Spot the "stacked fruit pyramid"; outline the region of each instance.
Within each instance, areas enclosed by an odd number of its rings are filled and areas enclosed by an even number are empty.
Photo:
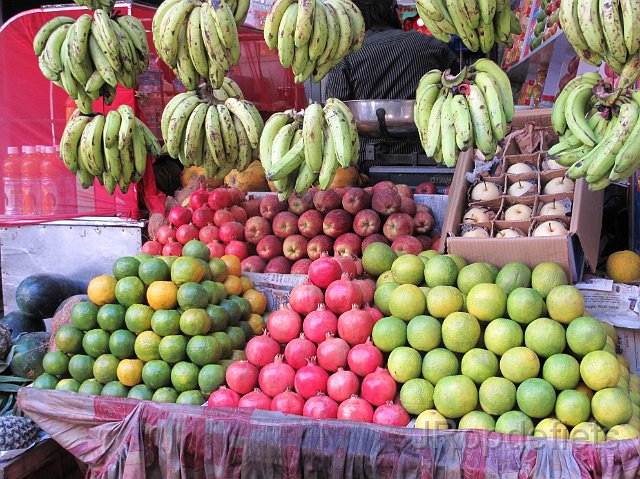
[[[399,385],[400,404],[412,415],[417,415],[416,427],[439,429],[449,428],[494,430],[500,433],[594,441],[637,437],[640,425],[640,377],[629,373],[626,361],[615,353],[615,329],[585,314],[581,292],[569,284],[562,268],[554,263],[543,263],[531,270],[523,263],[509,263],[499,270],[489,263],[467,264],[461,257],[429,251],[417,255],[397,255],[386,245],[375,243],[365,250],[363,261],[365,271],[378,278],[374,301],[377,309],[387,316],[377,321],[372,331],[373,344],[388,355],[386,363],[391,376]]]
[[[195,240],[186,244],[180,257],[154,257],[146,254],[118,259],[113,266],[113,276],[104,275],[93,278],[88,287],[89,301],[77,303],[71,312],[71,324],[62,325],[55,333],[56,351],[48,352],[43,360],[45,373],[36,379],[34,387],[71,391],[84,394],[131,398],[199,405],[224,382],[225,369],[235,361],[245,358],[244,349],[246,340],[264,329],[262,314],[266,307],[266,297],[252,288],[251,282],[240,274],[240,260],[232,256],[211,259],[206,245]]]

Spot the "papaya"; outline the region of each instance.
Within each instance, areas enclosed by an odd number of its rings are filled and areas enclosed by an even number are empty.
[[[256,160],[249,165],[244,171],[240,172],[234,169],[226,176],[224,181],[227,186],[232,187],[236,187],[246,193],[249,192],[258,192],[269,191],[269,186],[266,179],[264,170],[260,161]]]
[[[46,332],[29,332],[21,335],[15,342],[14,354],[9,366],[10,371],[13,375],[33,380],[38,376],[44,373],[44,370],[42,362],[44,357],[48,350],[50,335]]]

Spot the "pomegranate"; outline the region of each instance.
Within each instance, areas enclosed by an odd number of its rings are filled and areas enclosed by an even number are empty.
[[[266,331],[261,335],[256,336],[250,339],[246,345],[245,351],[248,361],[257,366],[262,367],[273,362],[275,358],[280,352],[280,346]]]
[[[208,402],[208,406],[215,407],[237,407],[240,398],[239,394],[225,386],[221,386],[209,396]]]
[[[336,255],[332,258],[339,263],[341,267],[343,273],[348,273],[349,277],[353,277],[357,275],[357,268],[356,263],[353,256],[348,256]]]
[[[246,222],[248,218],[246,211],[241,207],[236,205],[232,205],[229,210],[232,213],[235,220],[243,225],[245,225]]]
[[[162,252],[162,256],[181,256],[182,254],[183,245],[176,241],[170,241],[163,247]]]
[[[343,273],[341,279],[330,284],[325,292],[325,303],[330,310],[336,314],[341,314],[351,309],[354,304],[361,306],[363,301],[362,292],[358,286],[349,279],[349,275],[347,273]]]
[[[265,365],[259,372],[258,384],[264,393],[271,397],[275,396],[294,386],[295,370],[289,365],[285,363],[283,355],[277,355],[273,363]]]
[[[303,416],[318,419],[334,419],[337,417],[338,405],[334,400],[322,393],[318,393],[317,395],[308,399],[305,404],[303,410]]]
[[[156,241],[157,241],[163,245],[167,244],[171,241],[176,241],[176,230],[168,225],[162,225],[157,231],[155,237]]]
[[[305,337],[304,333],[301,333],[299,337],[292,340],[285,346],[284,356],[287,363],[296,370],[301,368],[307,364],[306,358],[316,356],[317,349],[314,343]]]
[[[230,193],[232,198],[232,205],[240,205],[245,199],[245,194],[241,189],[237,187],[232,186],[227,188],[227,189]]]
[[[377,407],[374,413],[372,422],[375,424],[400,427],[406,427],[410,421],[410,417],[406,410],[399,404],[395,404],[391,401],[388,401],[387,403]]]
[[[356,276],[361,277],[364,273],[364,269],[362,259],[358,257],[354,258],[354,260],[356,268]]]
[[[174,226],[177,227],[188,224],[191,220],[191,216],[192,214],[190,210],[180,205],[175,205],[170,211],[167,216],[168,221]]]
[[[296,372],[294,380],[295,389],[303,398],[308,399],[314,396],[319,392],[326,392],[327,381],[329,376],[326,371],[316,364],[316,357],[307,358],[307,365],[301,368]]]
[[[207,244],[208,249],[209,247],[211,259],[212,258],[221,258],[224,254],[225,256],[225,245],[219,241],[215,240]]]
[[[370,339],[369,339],[363,344],[354,346],[349,353],[348,360],[349,369],[358,375],[364,377],[368,374],[374,372],[377,368],[382,366],[383,362],[382,352],[372,343]]]
[[[192,223],[198,228],[202,228],[214,222],[214,211],[209,208],[208,206],[204,206],[194,211],[192,215]]]
[[[374,298],[375,286],[375,282],[372,286],[368,280],[355,279],[354,282],[360,289],[362,293],[364,303],[372,303]]]
[[[323,252],[318,260],[313,261],[309,267],[308,275],[312,283],[321,288],[325,289],[334,281],[339,280],[342,274],[342,269],[340,263],[330,257],[327,252]]]
[[[361,389],[362,397],[374,406],[380,406],[390,401],[392,401],[396,394],[397,386],[395,381],[386,369],[378,367],[375,371],[366,375],[362,382]]]
[[[207,201],[209,195],[207,191],[206,185],[202,184],[201,186],[190,195],[189,202],[190,207],[195,211],[203,206],[207,205]]]
[[[219,240],[219,228],[212,224],[208,224],[201,228],[198,236],[199,240],[206,244],[214,241]]]
[[[214,224],[219,227],[220,227],[224,224],[235,220],[234,216],[229,210],[225,209],[220,209],[214,212]]]
[[[338,320],[335,314],[334,314],[326,308],[325,304],[322,303],[317,306],[316,310],[309,313],[305,318],[303,324],[303,331],[306,337],[315,343],[320,344],[326,339],[327,333],[333,334],[337,333],[337,322]]]
[[[177,241],[183,245],[190,241],[198,238],[199,230],[193,224],[189,223],[184,225],[179,226],[176,231],[176,237]]]
[[[367,401],[355,395],[341,403],[338,409],[337,419],[346,420],[365,422],[372,422],[374,413],[373,408]]]
[[[216,188],[209,194],[208,199],[208,203],[209,207],[215,210],[219,210],[231,206],[234,202],[234,198],[232,192],[227,188]]]
[[[344,312],[338,319],[338,335],[353,346],[359,344],[363,344],[371,334],[374,324],[374,320],[367,312],[363,310],[355,303],[351,310]]]
[[[316,285],[312,284],[310,280],[305,280],[302,284],[297,286],[292,289],[289,295],[289,302],[293,310],[302,315],[306,315],[313,311],[323,302],[324,298],[322,290]]]
[[[359,392],[360,384],[358,377],[354,372],[345,370],[340,367],[335,373],[330,376],[327,382],[327,392],[329,396],[337,402],[340,403],[346,400]]]
[[[384,317],[384,315],[377,308],[369,306],[368,304],[365,304],[363,308],[362,309],[370,314],[370,315],[374,321],[375,322],[376,322]]]
[[[271,410],[272,399],[268,396],[258,388],[255,388],[253,391],[241,397],[238,403],[238,407],[243,408],[257,409],[266,410]]]
[[[271,406],[271,411],[279,411],[287,414],[302,415],[305,402],[301,396],[287,387],[287,390],[277,395],[272,399]]]
[[[327,371],[334,372],[339,368],[347,366],[347,359],[350,348],[349,344],[344,339],[335,337],[330,333],[328,333],[325,341],[319,344],[317,351],[317,359],[319,366],[320,366]]]
[[[246,360],[241,360],[231,364],[227,369],[225,377],[228,387],[239,394],[246,394],[253,390],[257,386],[258,378],[258,368]]]
[[[162,252],[163,246],[160,242],[156,241],[147,241],[142,245],[141,252],[146,254],[155,255],[160,255]]]
[[[300,334],[302,326],[302,320],[299,314],[295,311],[287,304],[282,306],[279,310],[271,313],[268,320],[267,328],[273,339],[282,344],[286,344],[295,338]]]

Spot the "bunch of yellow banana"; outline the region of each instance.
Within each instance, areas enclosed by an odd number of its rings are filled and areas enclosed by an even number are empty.
[[[90,10],[94,10],[101,9],[110,12],[112,11],[116,0],[74,0],[75,3],[81,6],[83,6]]]
[[[350,109],[338,99],[328,99],[323,107],[316,103],[311,104],[300,114],[290,111],[274,114],[266,122],[259,146],[260,160],[266,173],[267,179],[274,182],[281,200],[287,199],[294,191],[303,195],[313,184],[318,184],[321,189],[327,189],[332,183],[339,167],[347,168],[358,163],[360,144],[355,122]]]
[[[292,69],[297,83],[301,83],[312,77],[314,82],[318,82],[349,53],[359,51],[364,41],[365,23],[359,8],[349,0],[275,0],[272,5],[264,23],[264,36],[267,46],[272,50],[277,47],[279,60],[283,67]]]
[[[177,95],[166,104],[161,121],[161,127],[167,153],[181,162],[185,166],[200,166],[204,168],[206,177],[222,179],[232,170],[244,171],[258,156],[258,147],[264,124],[261,116],[253,104],[243,99],[241,92],[232,88],[230,79],[224,79],[223,89],[211,91],[207,88],[196,91],[189,91]]]
[[[552,114],[552,125],[560,137],[560,142],[549,149],[548,156],[569,169],[566,175],[572,179],[585,178],[589,185],[589,190],[601,190],[613,182],[624,180],[633,174],[640,166],[640,91],[620,90],[609,94],[610,86],[603,83],[598,73],[590,72],[575,78],[568,83],[556,100]]]
[[[156,156],[160,155],[160,146],[156,138],[143,122],[136,117],[132,108],[122,104],[117,110],[110,111],[106,116],[101,114],[89,115],[82,114],[77,110],[66,125],[60,144],[60,156],[68,169],[77,176],[84,188],[92,187],[95,177],[111,195],[118,185],[122,192],[126,193],[131,183],[137,183],[144,174],[147,162],[147,155]]]
[[[231,67],[238,64],[240,56],[240,47],[237,26],[243,23],[248,12],[250,0],[165,0],[156,11],[152,23],[153,40],[160,58],[171,67],[176,75],[188,90],[196,90],[202,77],[213,88],[221,88],[224,77]]]
[[[103,10],[97,9],[93,15],[83,14],[76,20],[63,16],[56,17],[45,24],[35,36],[33,44],[35,53],[38,57],[40,70],[46,78],[62,88],[74,99],[82,114],[92,114],[92,101],[102,96],[107,104],[111,104],[115,96],[118,82],[126,88],[136,87],[138,75],[147,69],[149,60],[149,48],[144,27],[139,19],[128,15],[112,17]]]
[[[567,38],[578,55],[586,62],[598,67],[604,60],[614,72],[621,75],[619,86],[629,88],[634,84],[640,72],[640,30],[638,26],[640,22],[640,3],[634,0],[612,0],[608,1],[600,0],[561,0],[559,12],[559,22]]]
[[[474,148],[478,149],[487,160],[495,156],[499,142],[504,138],[507,132],[507,125],[512,119],[515,111],[510,82],[506,74],[494,63],[487,59],[481,59],[469,67],[464,69],[456,76],[449,75],[449,71],[432,70],[423,76],[416,92],[416,102],[414,108],[414,121],[417,127],[421,142],[426,154],[449,167],[455,166],[459,152]]]
[[[513,45],[513,36],[522,34],[522,28],[518,19],[511,9],[509,0],[416,0],[416,6],[420,16],[433,36],[445,42],[449,42],[452,34],[458,35],[465,45],[473,52],[480,50],[485,53],[489,53],[495,42],[509,48]]]

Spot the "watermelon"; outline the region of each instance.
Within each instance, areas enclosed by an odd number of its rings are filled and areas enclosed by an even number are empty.
[[[43,273],[29,276],[22,280],[16,291],[16,301],[19,308],[25,315],[40,319],[48,318],[53,316],[60,303],[71,296],[82,293],[77,283],[64,275],[58,274]]]
[[[13,375],[33,380],[44,372],[42,361],[48,349],[50,334],[46,332],[32,332],[21,335],[15,342],[14,354],[9,366],[10,370]]]
[[[45,325],[43,319],[33,318],[26,315],[20,311],[13,311],[4,316],[0,321],[7,329],[11,331],[11,340],[15,342],[15,341],[21,333],[32,332],[45,331]]]

